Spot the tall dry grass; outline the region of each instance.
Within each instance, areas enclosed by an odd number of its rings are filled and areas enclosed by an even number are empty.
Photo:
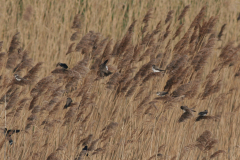
[[[0,159],[32,159],[65,160],[96,159],[164,159],[168,160],[191,159],[240,159],[240,132],[238,128],[240,107],[239,78],[240,72],[239,57],[240,47],[238,38],[240,33],[238,29],[240,24],[238,17],[239,3],[234,1],[157,1],[81,1],[10,1],[1,2],[0,27],[0,64],[1,68],[0,85],[1,89],[0,98],[1,112],[0,116],[1,130],[4,131],[5,125],[9,129],[21,129],[19,133],[12,134],[13,146],[8,143],[9,137],[2,132],[0,147]],[[102,77],[100,65],[107,60],[108,69],[113,74]],[[197,111],[183,113],[179,106],[187,106]],[[166,72],[152,72],[152,64],[164,69]],[[55,65],[59,62],[66,63],[70,67],[66,70]],[[208,115],[200,118],[197,113],[208,109]],[[73,101],[68,107],[64,109],[68,97]],[[164,96],[159,96],[155,93],[164,91],[169,93]],[[14,73],[22,77],[20,81],[14,78]]]

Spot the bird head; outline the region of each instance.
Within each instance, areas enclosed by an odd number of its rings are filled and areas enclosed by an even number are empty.
[[[183,110],[185,110],[189,108],[186,106],[183,106],[179,107]]]

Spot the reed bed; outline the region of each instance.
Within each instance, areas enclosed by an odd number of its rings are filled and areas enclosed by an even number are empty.
[[[0,119],[1,126],[0,155],[1,159],[13,159],[34,160],[38,159],[57,160],[108,159],[153,159],[175,160],[194,159],[198,160],[219,159],[240,159],[240,130],[238,129],[240,108],[239,93],[239,85],[240,66],[239,62],[240,46],[238,38],[240,33],[237,29],[240,23],[238,14],[239,4],[232,1],[200,2],[194,1],[187,3],[172,0],[168,3],[161,1],[134,1],[130,2],[106,1],[97,2],[93,1],[44,1],[34,3],[31,1],[17,2],[13,1],[3,1],[1,17],[6,16],[0,28],[0,64],[1,68],[0,85],[0,104],[1,108]],[[163,70],[157,73],[152,69],[153,64]],[[208,114],[203,116],[197,113],[208,109]],[[64,68],[58,65],[59,62],[68,64],[68,68]],[[102,5],[106,7],[105,11],[101,10]],[[11,146],[10,138],[13,142]]]

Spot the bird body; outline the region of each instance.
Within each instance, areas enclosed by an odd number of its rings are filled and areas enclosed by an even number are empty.
[[[203,119],[208,119],[212,117],[210,116],[206,116],[208,112],[209,111],[205,110],[203,111],[198,113],[199,116],[196,118],[196,121],[199,121]]]
[[[66,69],[68,68],[67,64],[63,63],[60,63],[60,62],[56,65],[61,67],[63,68]]]
[[[23,78],[18,75],[19,74],[14,74],[15,78],[17,81],[21,81]]]
[[[205,110],[203,111],[198,113],[199,116],[206,116],[208,112],[209,111]]]
[[[109,75],[113,73],[108,70],[108,66],[106,65],[108,61],[109,60],[105,60],[104,63],[102,63],[99,67],[100,77],[108,76]]]
[[[7,140],[8,140],[10,145],[14,144],[13,143],[13,141],[11,137],[12,134],[20,132],[20,130],[7,130],[7,128],[5,128],[4,131],[4,135],[5,135]]]
[[[163,97],[169,93],[166,91],[162,91],[164,92],[157,92],[157,95],[161,97]]]
[[[68,108],[72,102],[72,99],[71,98],[67,98],[66,105],[65,103],[64,109]]]
[[[152,68],[153,72],[164,72],[166,70],[163,70],[154,65],[152,65]]]
[[[86,150],[87,151],[88,150],[88,146],[86,146],[81,150]]]

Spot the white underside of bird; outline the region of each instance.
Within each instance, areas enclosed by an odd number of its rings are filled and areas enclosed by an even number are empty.
[[[160,72],[160,70],[155,69],[152,67],[153,72]]]
[[[15,75],[15,79],[18,81],[22,81],[21,80],[18,75]]]

